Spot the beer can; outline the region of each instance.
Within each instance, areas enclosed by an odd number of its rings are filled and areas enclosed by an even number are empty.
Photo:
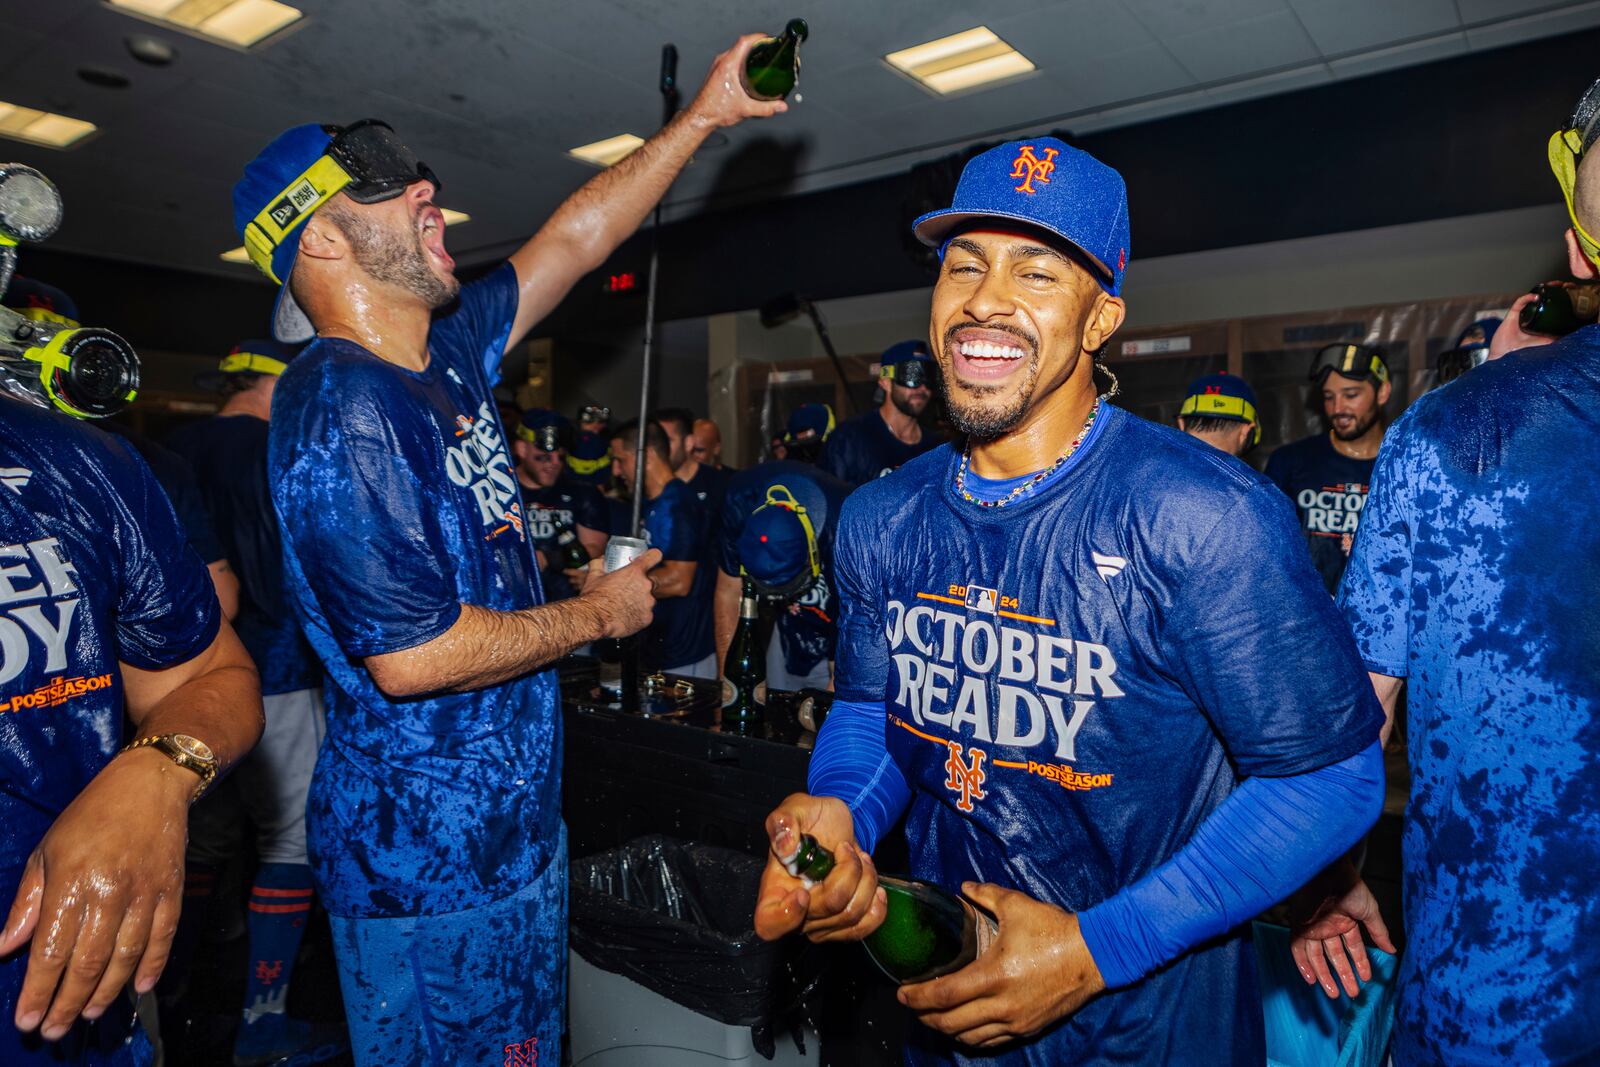
[[[607,543],[604,556],[604,572],[609,573],[626,566],[647,551],[649,545],[644,539],[622,536],[612,536]]]

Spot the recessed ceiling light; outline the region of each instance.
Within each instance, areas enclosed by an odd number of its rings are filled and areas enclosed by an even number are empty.
[[[582,161],[601,167],[608,167],[625,158],[644,143],[644,139],[632,134],[622,134],[571,149],[568,154]]]
[[[53,113],[0,102],[0,136],[48,147],[62,149],[70,147],[96,130],[93,123]]]
[[[250,265],[251,261],[245,247],[241,245],[221,253],[218,257],[226,262],[246,265]],[[447,208],[441,208],[446,227],[471,221],[471,216],[467,213]]]
[[[248,49],[272,37],[303,18],[303,13],[297,8],[272,0],[105,0],[109,5],[120,11],[182,30],[238,49]]]
[[[986,27],[980,26],[969,30],[886,55],[887,62],[935,93],[945,95],[1012,78],[1036,70],[1035,65]]]

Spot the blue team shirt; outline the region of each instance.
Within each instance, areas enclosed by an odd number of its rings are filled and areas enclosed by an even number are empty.
[[[192,466],[199,493],[241,587],[240,606],[233,625],[260,672],[263,695],[277,695],[321,686],[321,669],[296,620],[284,584],[281,537],[267,482],[269,423],[249,415],[212,417],[179,429],[168,444]]]
[[[785,485],[806,510],[817,539],[821,577],[795,599],[798,611],[778,611],[775,627],[788,673],[799,676],[809,674],[819,663],[833,660],[837,635],[837,607],[832,576],[834,546],[841,506],[852,487],[809,464],[791,460],[774,460],[737,472],[727,483],[716,550],[721,571],[738,578],[741,570],[737,541],[749,516],[766,502],[768,489]]]
[[[1403,838],[1406,951],[1401,967],[1395,1058],[1400,1065],[1600,1063],[1600,747],[1600,507],[1581,474],[1600,467],[1600,328],[1588,327],[1552,346],[1528,349],[1482,367],[1415,402],[1387,433],[1340,600],[1370,671],[1407,679],[1408,751],[1412,785]]]
[[[428,368],[418,373],[387,363],[353,342],[322,338],[303,351],[282,375],[274,397],[270,452],[271,490],[282,525],[286,577],[308,638],[327,671],[328,729],[307,803],[308,844],[319,890],[334,915],[374,917],[456,912],[514,894],[542,872],[558,839],[561,744],[555,677],[548,669],[480,690],[397,700],[385,696],[362,664],[363,657],[412,648],[442,634],[457,621],[462,603],[503,612],[542,604],[513,469],[491,388],[517,307],[516,277],[508,264],[462,290],[458,305],[433,321]]]
[[[1172,857],[1245,776],[1300,774],[1354,755],[1376,739],[1382,716],[1347,630],[1307,560],[1293,514],[1277,488],[1243,465],[1185,435],[1108,406],[1056,480],[1004,508],[984,509],[960,499],[952,488],[960,454],[945,446],[856,491],[844,505],[835,553],[842,618],[835,684],[840,699],[887,703],[887,747],[914,793],[906,824],[914,875],[956,891],[963,880],[991,881],[1076,913],[1104,900]],[[1261,999],[1249,943],[1236,931],[1189,953],[1134,985],[1105,993],[1044,1035],[983,1063],[1247,1064],[1265,1061]],[[932,1030],[913,1026],[912,1063],[964,1062],[957,1050]]]
[[[1322,433],[1279,447],[1269,458],[1264,471],[1294,503],[1310,555],[1330,595],[1337,593],[1368,496],[1375,459],[1359,460],[1337,452],[1327,433]]]
[[[818,464],[821,469],[854,487],[864,484],[892,472],[911,460],[939,446],[941,442],[925,430],[918,444],[905,444],[890,430],[878,409],[873,409],[843,423],[829,436]]]
[[[563,572],[559,536],[570,529],[576,537],[578,525],[603,534],[610,534],[610,511],[606,499],[593,486],[564,476],[550,487],[520,486],[525,505],[527,529],[534,548],[544,553],[547,565],[541,576],[547,602],[574,597],[576,592]]]
[[[697,564],[688,595],[663,599],[656,602],[653,620],[642,636],[641,661],[646,670],[655,671],[692,665],[712,654],[715,648],[711,604],[715,578],[707,545],[706,510],[686,483],[671,478],[658,496],[643,506],[643,534],[649,546],[663,551],[663,561],[689,561]]]
[[[220,613],[209,577],[150,469],[126,442],[41,409],[0,397],[0,826],[0,905],[10,908],[28,857],[56,818],[127,741],[119,660],[146,671],[184,663],[208,648],[220,629]],[[12,1021],[29,954],[25,951],[0,961],[0,1064],[61,1063],[36,1036],[22,1039]],[[127,1053],[134,1027],[131,1009],[122,998],[96,1025],[78,1023],[61,1044],[65,1058],[96,1064]]]

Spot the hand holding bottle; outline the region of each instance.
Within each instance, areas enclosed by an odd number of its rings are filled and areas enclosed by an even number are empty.
[[[732,126],[748,118],[763,118],[785,112],[789,107],[783,100],[757,100],[744,90],[741,79],[746,57],[756,44],[769,39],[765,34],[754,33],[741,36],[731,48],[717,56],[704,83],[687,111],[691,119],[712,129]]]
[[[998,938],[967,967],[933,981],[901,985],[898,999],[918,1014],[921,1022],[971,1047],[988,1048],[1034,1034],[1073,1012],[1106,987],[1081,935],[1076,914],[993,884],[967,882],[961,887],[965,896],[999,918]]]
[[[870,856],[860,850],[854,836],[853,820],[846,805],[838,799],[798,793],[787,797],[766,819],[766,830],[772,845],[760,886],[755,913],[755,930],[764,940],[774,940],[798,929],[813,941],[861,940],[877,929],[885,917],[886,899]],[[783,861],[796,854],[802,834],[809,834],[834,854],[835,864],[823,881],[812,886],[790,874]]]

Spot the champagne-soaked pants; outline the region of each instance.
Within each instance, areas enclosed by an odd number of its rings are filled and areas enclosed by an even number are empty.
[[[395,918],[331,918],[333,937],[356,1065],[451,1067],[462,1065],[516,1063],[559,1065],[566,997],[567,927],[567,849],[565,829],[545,871],[519,893],[485,906],[451,914]]]

